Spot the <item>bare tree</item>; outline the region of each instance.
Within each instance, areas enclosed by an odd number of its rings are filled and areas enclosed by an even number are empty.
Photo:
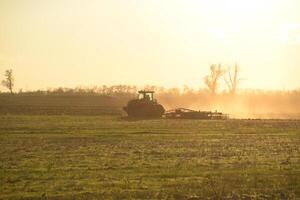
[[[11,69],[7,70],[5,72],[5,80],[2,81],[2,85],[7,88],[10,92],[12,95],[13,91],[14,83],[13,70]]]
[[[238,78],[239,72],[239,68],[237,64],[235,64],[234,67],[228,67],[226,71],[226,76],[225,74],[224,79],[228,88],[230,94],[235,94],[238,86],[238,84],[241,79]]]
[[[222,68],[221,64],[217,65],[216,64],[212,64],[210,67],[210,74],[204,77],[204,80],[206,85],[212,94],[215,94],[218,88],[219,84],[219,79],[223,76],[224,72],[224,70]]]

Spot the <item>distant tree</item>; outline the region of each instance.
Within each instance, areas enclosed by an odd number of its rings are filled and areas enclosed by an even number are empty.
[[[228,88],[230,94],[235,94],[238,86],[238,84],[241,79],[240,80],[238,76],[239,74],[239,68],[237,64],[235,64],[234,67],[228,67],[226,71],[226,74],[224,74],[224,79]]]
[[[158,94],[162,94],[166,92],[166,89],[164,87],[160,86],[159,87],[158,85],[156,93],[157,92]]]
[[[193,88],[188,87],[190,86],[184,85],[183,88],[183,93],[186,94],[192,94],[194,92]]]
[[[219,85],[219,81],[220,79],[224,74],[224,70],[222,68],[221,64],[217,65],[216,64],[212,64],[210,67],[210,74],[204,77],[204,81],[209,90],[212,94],[215,94],[217,90]]]
[[[174,88],[176,87],[167,89],[167,91],[169,94],[178,95],[180,94],[180,92],[179,88]]]
[[[11,69],[7,70],[6,69],[4,76],[5,76],[5,80],[2,81],[2,85],[7,88],[10,92],[12,95],[13,91],[14,83],[13,70]]]
[[[158,89],[157,86],[153,85],[145,85],[144,88],[144,90],[156,91]]]
[[[105,95],[109,95],[108,88],[108,86],[104,85],[103,85],[99,87],[98,90],[100,94]]]

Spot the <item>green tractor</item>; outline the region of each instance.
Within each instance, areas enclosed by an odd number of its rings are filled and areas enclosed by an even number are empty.
[[[154,99],[154,91],[148,91],[142,90],[138,92],[138,98],[129,101],[126,107],[122,108],[127,112],[128,116],[128,117],[137,118],[161,118],[165,111],[164,107],[160,104],[158,103],[156,99]]]

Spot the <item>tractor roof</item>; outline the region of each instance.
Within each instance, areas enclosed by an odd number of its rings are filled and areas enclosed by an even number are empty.
[[[154,91],[146,90],[141,90],[137,92],[141,94],[146,93],[154,93]]]

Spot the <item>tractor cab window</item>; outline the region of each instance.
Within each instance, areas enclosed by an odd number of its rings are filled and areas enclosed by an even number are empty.
[[[141,92],[143,93],[139,93],[138,99],[142,99],[146,100],[153,101],[153,93]]]

